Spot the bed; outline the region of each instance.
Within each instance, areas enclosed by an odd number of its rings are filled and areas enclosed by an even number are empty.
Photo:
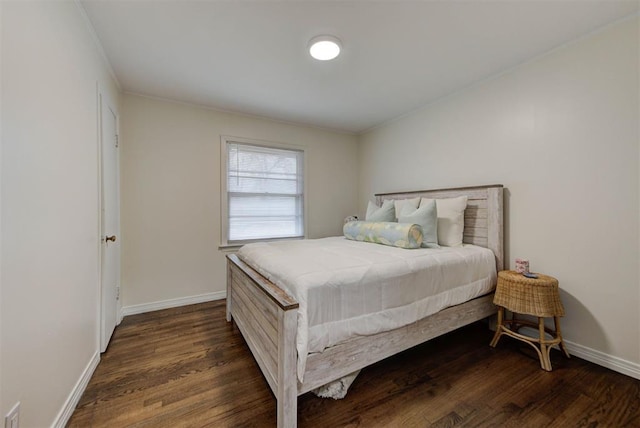
[[[297,400],[298,396],[423,342],[494,314],[497,308],[492,304],[493,293],[484,294],[397,328],[372,334],[354,336],[329,347],[320,352],[310,353],[304,362],[302,376],[297,372],[300,368],[297,344],[299,302],[282,287],[270,281],[260,274],[261,266],[251,266],[236,255],[227,255],[227,321],[235,321],[276,398],[278,427],[295,427],[297,423]],[[416,197],[435,198],[449,198],[466,195],[468,199],[464,215],[463,243],[490,249],[495,259],[496,271],[502,270],[504,262],[503,245],[503,185],[498,185],[378,194],[375,201],[380,205],[383,200],[407,199]]]

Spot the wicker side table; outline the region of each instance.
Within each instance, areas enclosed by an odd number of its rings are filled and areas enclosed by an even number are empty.
[[[539,274],[537,279],[528,278],[514,271],[500,271],[498,275],[497,286],[493,303],[498,306],[498,322],[495,334],[490,344],[494,348],[503,334],[507,335],[529,344],[535,349],[540,359],[542,369],[552,371],[549,354],[552,346],[558,344],[566,357],[571,358],[562,339],[559,317],[564,316],[564,309],[559,297],[558,280],[550,276]],[[538,328],[539,334],[538,338],[527,336],[519,333],[520,328],[527,326]],[[538,318],[538,323],[517,319],[515,313],[532,315]],[[545,328],[544,317],[553,317],[555,330]],[[505,319],[504,314],[505,308],[512,312],[512,319]],[[546,333],[551,334],[551,339],[548,339]]]

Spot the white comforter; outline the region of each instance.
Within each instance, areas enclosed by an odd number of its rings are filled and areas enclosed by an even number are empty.
[[[376,244],[353,241],[340,237],[322,239],[282,241],[244,245],[239,251],[238,256],[271,281],[285,290],[299,302],[297,341],[298,360],[297,373],[302,383],[308,353],[319,352],[357,335],[370,335],[407,325],[450,306],[462,303],[490,291],[496,282],[495,255],[488,249],[471,245],[433,249],[403,249]]]

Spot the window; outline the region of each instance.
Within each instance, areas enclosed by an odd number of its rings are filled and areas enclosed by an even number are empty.
[[[279,238],[304,237],[304,150],[294,149],[247,140],[235,139],[223,137],[223,169],[226,173],[225,181],[226,189],[223,193],[223,219],[223,234],[228,245],[248,241]]]

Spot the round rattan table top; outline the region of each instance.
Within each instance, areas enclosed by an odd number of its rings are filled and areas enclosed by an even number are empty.
[[[516,313],[527,314],[540,317],[565,316],[564,308],[561,302],[559,293],[558,282],[557,278],[542,274],[538,274],[538,279],[528,278],[515,271],[499,271],[494,303]]]

